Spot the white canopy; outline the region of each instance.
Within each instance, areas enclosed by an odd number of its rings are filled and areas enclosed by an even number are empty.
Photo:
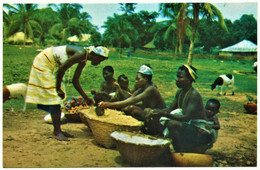
[[[232,46],[230,46],[220,50],[220,51],[225,52],[257,52],[257,45],[256,45],[250,41],[246,40],[244,40]]]

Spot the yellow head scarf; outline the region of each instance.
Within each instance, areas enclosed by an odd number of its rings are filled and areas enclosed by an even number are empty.
[[[188,65],[183,65],[188,69],[189,73],[193,79],[195,81],[198,77],[197,73]]]

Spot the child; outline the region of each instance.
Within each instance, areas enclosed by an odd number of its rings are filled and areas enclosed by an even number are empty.
[[[103,68],[103,76],[105,80],[106,81],[103,81],[98,92],[94,91],[96,90],[91,90],[91,94],[94,95],[95,105],[102,101],[109,101],[111,98],[115,93],[117,89],[117,87],[114,83],[117,81],[113,78],[114,72],[114,70],[112,66],[107,66]]]
[[[100,90],[98,91],[103,92],[107,92],[105,93],[110,94],[116,92],[117,88],[118,87],[114,84],[116,81],[113,76],[114,76],[114,70],[112,66],[107,66],[103,68],[103,76],[105,80],[104,83],[103,81],[100,87]]]
[[[213,124],[208,124],[207,123],[206,128],[209,129],[212,135],[212,143],[216,142],[217,137],[218,133],[218,131],[220,128],[220,126],[218,118],[216,114],[219,112],[220,106],[220,102],[218,100],[214,99],[209,99],[206,104],[205,109],[206,114],[207,118],[207,121],[212,123]]]
[[[132,95],[130,90],[129,87],[129,82],[128,77],[123,74],[119,76],[117,82],[113,83],[117,86],[117,91],[115,95],[113,96],[112,97],[110,101],[112,102],[115,101],[121,101],[126,99]]]

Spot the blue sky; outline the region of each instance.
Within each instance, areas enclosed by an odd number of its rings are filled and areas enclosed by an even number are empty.
[[[159,7],[159,2],[165,2],[164,0],[148,0],[150,1],[141,0],[143,1],[137,0],[128,1],[124,0],[110,0],[104,1],[96,0],[72,1],[72,0],[68,1],[64,1],[56,0],[55,3],[64,3],[62,2],[71,3],[81,3],[83,7],[81,12],[85,11],[89,13],[92,18],[91,22],[99,27],[101,34],[105,31],[101,27],[107,19],[108,16],[113,16],[114,12],[115,13],[121,14],[120,7],[119,3],[131,2],[138,3],[136,6],[135,12],[138,12],[142,10],[153,11],[157,11],[158,13]],[[236,0],[228,0],[222,1],[224,0],[213,1],[207,1],[213,3],[218,9],[220,9],[224,17],[233,21],[239,19],[244,14],[253,14],[256,19],[258,19],[257,14],[257,9],[259,5],[256,0],[255,1],[245,0],[240,1]],[[4,0],[4,3],[28,3],[28,2],[41,4],[39,7],[45,7],[47,3],[52,3],[54,2],[49,0],[41,1],[37,0],[33,1],[28,1],[22,0],[18,1],[8,0],[10,1]],[[172,0],[168,0],[167,2],[184,2],[187,0],[178,0],[180,1]],[[164,20],[160,16],[157,20]],[[197,0],[191,0],[187,2],[190,2]],[[201,3],[202,1],[196,1]],[[208,2],[204,1],[202,2]]]
[[[253,14],[256,19],[257,19],[257,5],[259,5],[255,2],[250,2],[250,4],[247,0],[246,3],[213,3],[216,7],[220,9],[224,17],[225,18],[229,19],[232,21],[239,19],[244,14]],[[120,14],[120,5],[117,3],[107,3],[105,4],[83,4],[84,8],[83,12],[84,11],[86,10],[92,17],[92,23],[96,25],[101,26],[106,20],[108,16],[113,16],[114,12]],[[135,12],[138,12],[142,10],[153,11],[158,11],[159,9],[159,4],[157,3],[138,3],[136,6]],[[163,18],[161,17],[157,20],[162,20]],[[100,31],[103,32],[102,28]]]

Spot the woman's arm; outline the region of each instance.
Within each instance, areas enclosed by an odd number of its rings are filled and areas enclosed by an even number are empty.
[[[213,119],[214,123],[214,125],[211,125],[211,129],[212,128],[216,130],[219,130],[220,128],[220,124],[218,119],[216,115],[215,115]]]
[[[116,102],[100,102],[99,105],[100,107],[105,108],[112,108],[110,109],[122,108],[139,102],[142,101],[148,97],[152,96],[151,95],[152,92],[153,94],[153,88],[155,87],[148,87],[145,91],[137,95],[134,95],[138,92],[137,91],[130,97],[125,100]]]
[[[64,92],[60,89],[62,79],[66,71],[67,70],[73,65],[77,63],[78,63],[78,65],[74,74],[73,80],[73,84],[75,88],[86,101],[90,100],[89,99],[88,97],[82,89],[79,83],[79,79],[83,69],[84,68],[86,64],[85,60],[86,56],[86,54],[85,50],[81,47],[67,46],[66,50],[69,57],[67,61],[58,69],[57,73],[56,88],[58,95],[62,98],[66,97],[65,96]],[[89,101],[90,103],[92,102],[90,101]]]
[[[84,99],[86,101],[88,105],[90,105],[94,104],[93,100],[88,97],[82,88],[79,82],[79,79],[81,75],[82,71],[86,64],[84,61],[82,62],[80,62],[77,67],[74,74],[73,79],[72,81],[75,88]]]

